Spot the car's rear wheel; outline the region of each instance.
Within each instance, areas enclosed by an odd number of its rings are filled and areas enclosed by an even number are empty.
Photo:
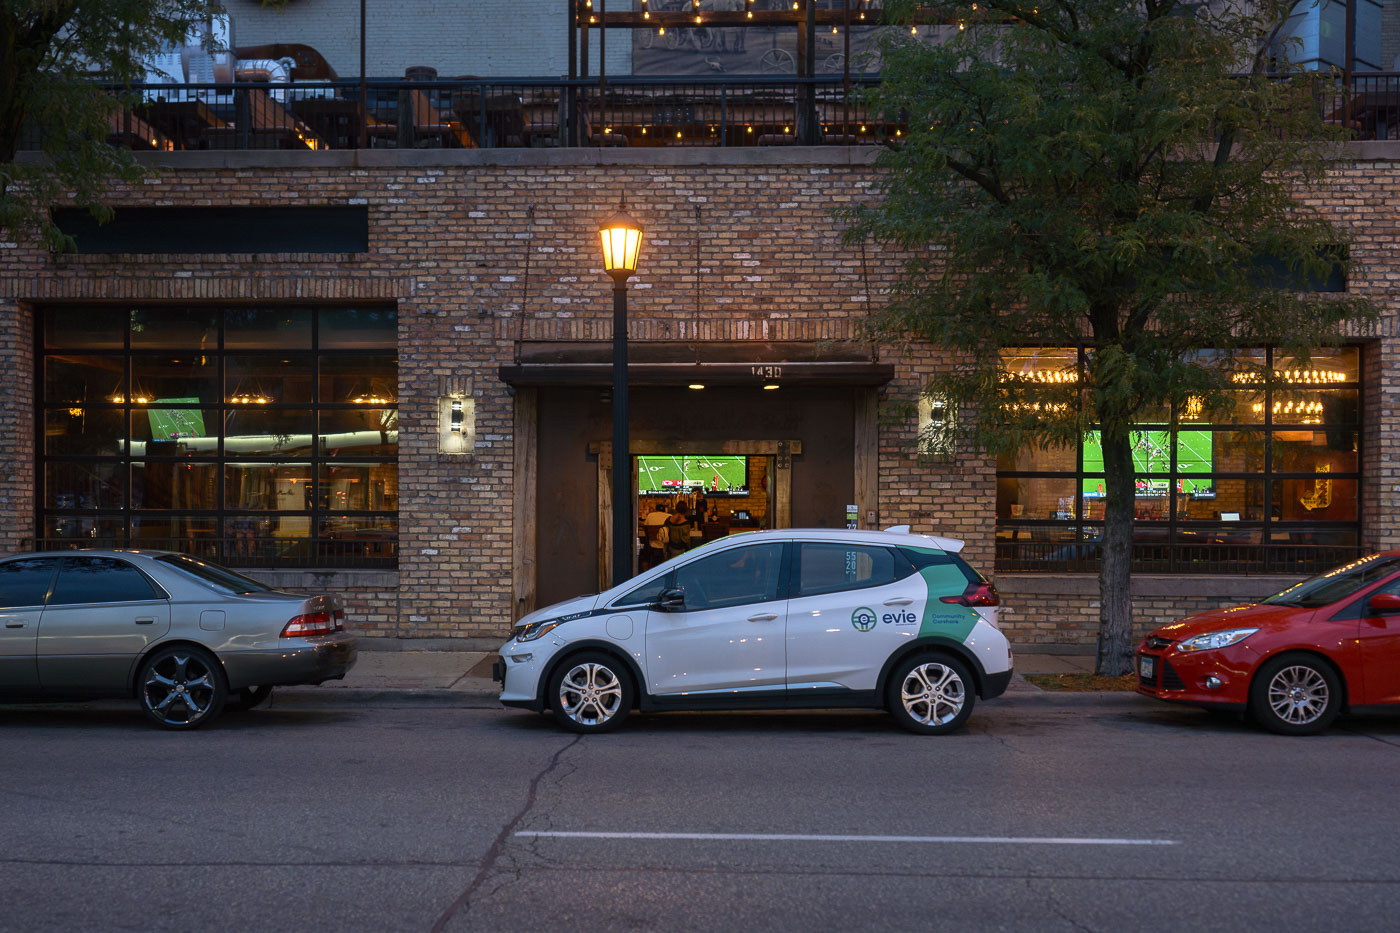
[[[242,688],[232,692],[229,698],[238,710],[251,710],[265,701],[270,695],[273,688],[269,684]]]
[[[1309,655],[1292,654],[1278,656],[1264,663],[1256,673],[1250,687],[1249,709],[1254,718],[1266,729],[1284,735],[1309,735],[1321,732],[1328,728],[1340,710],[1342,695],[1340,679],[1329,664]]]
[[[157,724],[168,729],[192,729],[205,725],[217,717],[222,710],[228,693],[223,672],[215,658],[205,650],[191,646],[173,646],[155,651],[142,665],[137,681],[139,697],[144,714]]]
[[[565,659],[551,675],[548,695],[552,713],[559,724],[570,731],[585,733],[600,733],[616,729],[628,715],[633,702],[633,688],[630,675],[617,659],[601,652],[586,652]]]
[[[896,666],[888,688],[888,707],[897,722],[905,729],[922,734],[944,734],[960,728],[970,715],[975,701],[972,678],[966,666],[953,658],[941,655],[917,655]]]

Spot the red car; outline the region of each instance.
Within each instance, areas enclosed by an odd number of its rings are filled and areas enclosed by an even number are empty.
[[[1400,550],[1365,557],[1304,581],[1258,603],[1199,613],[1151,631],[1137,651],[1138,692],[1152,697],[1218,709],[1247,711],[1264,727],[1280,734],[1303,735],[1322,732],[1342,710],[1400,703]]]

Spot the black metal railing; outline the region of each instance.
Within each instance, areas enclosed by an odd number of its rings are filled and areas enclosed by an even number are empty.
[[[134,85],[111,89],[125,104],[110,120],[108,141],[128,148],[164,151],[278,149],[581,147],[610,146],[733,146],[803,144],[840,145],[877,144],[906,132],[903,124],[874,112],[858,93],[879,79],[868,75],[844,81],[841,77],[610,79],[606,82],[552,79],[416,81],[329,82]],[[42,141],[32,128],[25,133],[21,149],[40,149]]]
[[[381,537],[331,538],[318,539],[240,536],[221,538],[190,537],[178,538],[135,538],[129,539],[86,537],[36,538],[23,540],[22,549],[30,551],[88,549],[131,549],[169,551],[187,554],[235,568],[278,569],[321,568],[348,569],[393,569],[397,567],[398,544],[396,535],[386,535]]]
[[[552,147],[653,146],[849,145],[878,144],[908,132],[899,114],[877,113],[860,93],[879,82],[878,74],[849,77],[618,77],[605,80],[527,78],[417,81],[395,80],[270,83],[134,85],[110,88],[127,102],[110,120],[108,141],[127,148],[160,150]],[[1325,122],[1348,128],[1353,139],[1400,139],[1400,72],[1354,74],[1351,83],[1324,86],[1314,99]],[[32,128],[24,134],[21,149],[40,149],[41,140]]]
[[[1355,545],[1279,543],[1239,543],[1164,536],[1161,541],[1135,541],[1132,546],[1132,570],[1136,573],[1286,574],[1313,575],[1355,559],[1364,553]],[[995,569],[999,572],[1051,573],[1056,572],[1083,573],[1098,572],[1102,558],[1102,544],[1096,540],[1067,540],[1023,539],[998,537],[996,544]]]

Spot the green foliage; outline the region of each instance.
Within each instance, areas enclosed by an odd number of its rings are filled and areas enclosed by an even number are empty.
[[[903,274],[874,324],[885,339],[922,339],[955,352],[962,365],[935,378],[927,391],[948,399],[974,427],[977,440],[993,452],[1077,443],[1090,424],[1102,424],[1107,436],[1125,430],[1140,412],[1195,397],[1205,400],[1208,413],[1226,405],[1231,348],[1275,344],[1297,353],[1338,340],[1340,321],[1374,314],[1368,302],[1344,293],[1304,293],[1302,282],[1325,275],[1348,235],[1299,197],[1318,186],[1338,157],[1338,130],[1325,124],[1313,95],[1329,76],[1267,73],[1273,37],[1291,3],[1191,5],[1166,0],[1138,5],[1104,0],[1034,4],[1008,0],[920,5],[965,28],[943,27],[932,44],[901,34],[885,48],[883,80],[871,103],[886,113],[905,115],[909,134],[880,158],[879,202],[847,211],[850,241],[869,237],[907,255]],[[1086,373],[1073,385],[1003,378],[998,351],[1009,346],[1073,346],[1083,342],[1092,349]],[[1259,257],[1273,257],[1292,278],[1288,289],[1261,284]]]
[[[90,209],[101,220],[111,214],[101,203],[107,185],[114,180],[133,181],[143,174],[129,151],[108,146],[109,120],[128,102],[100,90],[98,83],[139,82],[145,75],[145,62],[165,47],[180,45],[192,24],[221,9],[214,0],[7,0],[0,4],[0,239],[36,239],[58,250],[70,245],[50,220],[48,208],[57,203]],[[17,153],[22,136],[40,140],[41,152]]]

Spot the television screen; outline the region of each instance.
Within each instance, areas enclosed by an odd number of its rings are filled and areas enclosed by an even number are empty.
[[[670,495],[700,492],[707,496],[748,496],[747,458],[743,456],[682,455],[678,456],[638,456],[638,487],[641,495]]]
[[[1209,474],[1213,469],[1213,435],[1211,431],[1183,430],[1176,433],[1176,451],[1177,467],[1176,492],[1204,498],[1214,496],[1212,481],[1206,476],[1196,477],[1182,474]],[[1166,474],[1171,472],[1171,432],[1164,430],[1145,430],[1131,432],[1135,474]],[[1086,435],[1083,445],[1083,469],[1086,474],[1103,472],[1103,456],[1099,432],[1091,431]],[[1151,478],[1140,475],[1136,482],[1138,497],[1166,497],[1170,481],[1165,478]],[[1087,498],[1099,498],[1105,495],[1103,477],[1086,477],[1083,481],[1083,495]]]

